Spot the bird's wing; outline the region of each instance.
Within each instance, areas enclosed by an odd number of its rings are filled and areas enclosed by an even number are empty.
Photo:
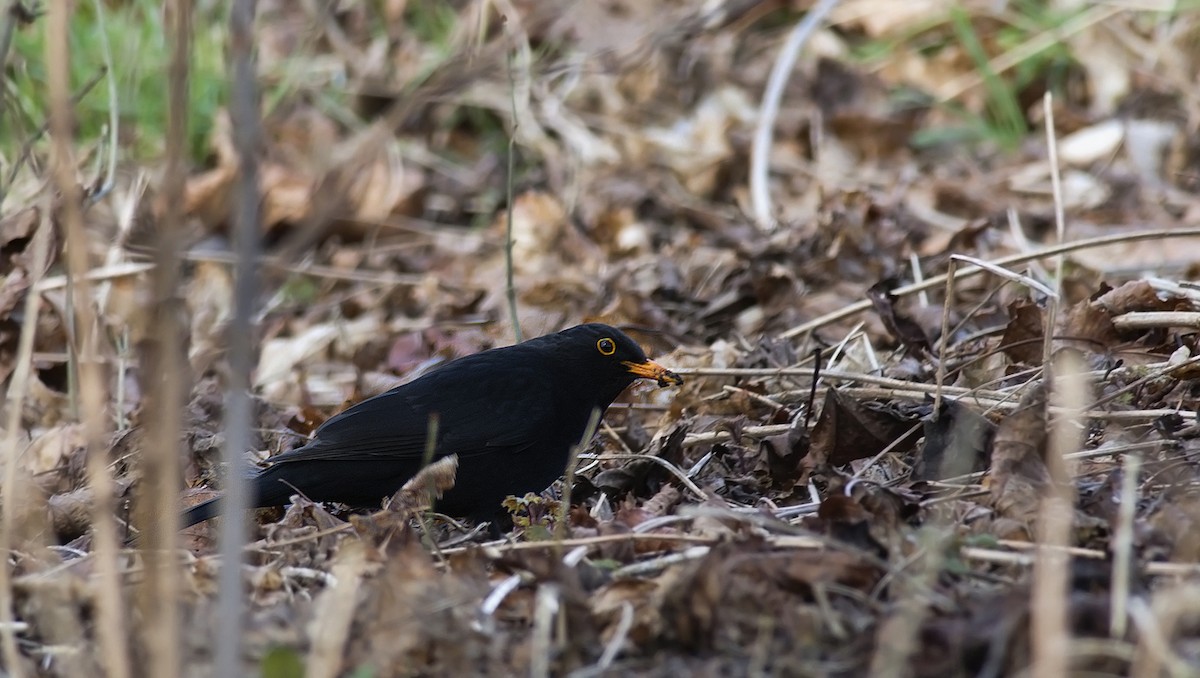
[[[438,414],[438,443],[435,459],[457,453],[460,458],[500,451],[518,453],[536,444],[541,433],[554,424],[553,376],[539,369],[508,369],[498,365],[480,372],[455,368],[451,365],[422,378],[360,403],[328,420],[316,431],[314,439],[306,446],[272,457],[273,464],[311,460],[421,459],[425,453],[431,413]]]

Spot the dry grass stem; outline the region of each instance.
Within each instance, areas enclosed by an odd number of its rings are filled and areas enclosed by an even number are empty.
[[[995,259],[991,262],[994,266],[1003,268],[1012,265],[1052,257],[1073,252],[1119,244],[1151,240],[1164,240],[1200,237],[1200,228],[1184,228],[1180,229],[1157,229],[1102,236],[1047,247],[1035,252],[1021,253]],[[780,334],[781,338],[793,338],[816,330],[827,325],[871,309],[871,303],[868,299],[848,304],[834,311],[789,329]],[[945,274],[929,277],[920,284],[904,285],[891,291],[892,295],[903,296],[945,284]],[[976,267],[960,268],[955,275],[960,279],[984,273],[984,269]]]
[[[797,60],[805,44],[818,27],[838,4],[839,0],[820,0],[792,30],[772,67],[759,109],[751,150],[750,189],[753,213],[759,228],[765,231],[773,230],[776,225],[776,219],[770,196],[769,178],[770,156],[774,134],[774,128],[785,87],[791,77]]]
[[[72,294],[76,336],[72,338],[78,365],[81,417],[86,433],[88,483],[93,493],[92,536],[96,563],[97,633],[102,664],[106,674],[112,678],[125,678],[131,674],[127,643],[127,621],[122,598],[117,549],[118,542],[113,508],[114,486],[104,451],[107,406],[105,393],[107,389],[99,360],[99,320],[94,309],[90,283],[87,279],[89,246],[81,211],[82,195],[76,179],[76,165],[71,145],[73,134],[73,115],[69,91],[69,50],[68,29],[69,9],[64,3],[53,3],[48,11],[47,70],[51,104],[52,164],[55,183],[61,197],[63,226],[66,232],[67,265],[75,286],[67,288]]]

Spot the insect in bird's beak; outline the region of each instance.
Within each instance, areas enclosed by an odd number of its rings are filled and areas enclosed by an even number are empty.
[[[629,361],[622,361],[629,372],[639,377],[655,380],[661,388],[672,385],[681,385],[684,381],[679,375],[650,360],[644,362],[636,363]]]

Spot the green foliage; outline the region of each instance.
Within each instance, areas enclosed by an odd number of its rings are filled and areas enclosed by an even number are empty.
[[[997,537],[991,534],[979,534],[977,535],[969,535],[963,538],[963,544],[970,547],[987,548],[995,549],[1000,547],[1000,543]]]
[[[306,306],[317,302],[321,290],[316,280],[310,276],[298,275],[292,275],[284,282],[277,295],[277,301],[284,306],[291,307]]]
[[[275,647],[266,653],[262,660],[260,667],[260,678],[302,678],[305,674],[304,662],[297,650],[284,647]]]
[[[1026,132],[1026,123],[1017,96],[1017,91],[991,68],[990,57],[965,10],[959,6],[951,10],[951,19],[955,34],[963,48],[974,63],[982,78],[987,92],[987,104],[992,138],[1002,146],[1011,149],[1018,145]]]
[[[458,16],[454,7],[449,3],[443,2],[416,2],[408,4],[406,15],[407,26],[420,41],[449,49],[457,22]]]
[[[883,39],[867,40],[855,46],[854,55],[861,61],[878,64],[891,58],[900,50],[914,50],[931,58],[946,49],[959,49],[973,63],[986,94],[984,111],[972,111],[953,101],[940,105],[961,123],[950,128],[924,128],[915,133],[912,143],[917,146],[988,142],[1004,148],[1013,149],[1031,132],[1026,115],[1030,96],[1040,90],[1063,91],[1075,62],[1069,46],[1062,42],[1054,42],[1028,55],[1011,68],[998,73],[992,66],[997,57],[1029,46],[1037,37],[1052,34],[1085,7],[1065,12],[1041,0],[1014,0],[1010,11],[997,15],[975,16],[967,6],[956,5],[944,15],[936,16]]]
[[[160,157],[164,151],[168,104],[165,85],[171,47],[166,36],[163,5],[152,0],[132,0],[120,3],[100,3],[104,11],[98,14],[96,1],[80,0],[71,14],[68,37],[70,50],[70,85],[74,94],[98,77],[115,79],[121,153],[136,159]],[[46,54],[48,22],[43,18],[17,31],[7,65],[4,108],[0,115],[7,122],[0,130],[0,151],[9,159],[49,117]],[[226,21],[223,14],[215,8],[209,17],[196,12],[190,68],[188,148],[194,158],[202,156],[214,115],[224,95],[225,79],[223,48]],[[91,144],[107,136],[111,106],[107,80],[102,79],[75,107],[78,140]],[[104,66],[111,57],[112,73],[105,76]],[[104,54],[106,36],[110,55]]]

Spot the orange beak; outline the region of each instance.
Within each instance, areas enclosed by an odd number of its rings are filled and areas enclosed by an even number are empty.
[[[655,380],[661,388],[672,385],[681,385],[684,381],[679,375],[650,360],[639,363],[635,363],[630,361],[622,361],[628,371],[638,377]]]

